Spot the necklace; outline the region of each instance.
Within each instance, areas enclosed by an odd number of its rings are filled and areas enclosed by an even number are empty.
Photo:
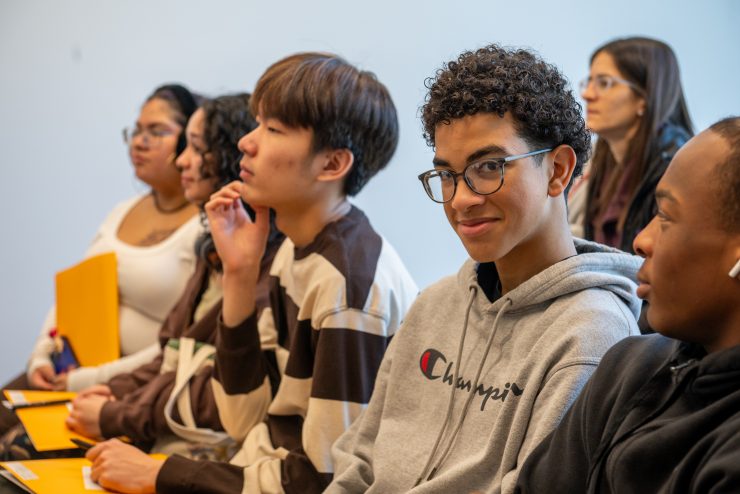
[[[152,195],[154,204],[157,211],[163,214],[172,214],[177,212],[185,208],[190,202],[186,200],[181,204],[175,206],[175,207],[168,209],[162,207],[159,202],[158,196],[156,192],[152,190],[151,195]]]

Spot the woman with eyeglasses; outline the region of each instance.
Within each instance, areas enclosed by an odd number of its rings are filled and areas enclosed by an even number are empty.
[[[230,443],[221,423],[209,382],[213,371],[212,360],[205,359],[200,365],[193,366],[193,360],[182,356],[191,352],[213,354],[222,300],[222,268],[210,232],[206,232],[196,242],[197,262],[194,274],[160,330],[159,338],[163,351],[158,357],[129,373],[120,374],[104,384],[91,387],[78,394],[67,422],[68,428],[91,438],[126,436],[140,444],[155,442],[154,451],[225,460],[229,450],[225,445]],[[257,124],[249,109],[249,93],[222,96],[206,101],[192,116],[187,126],[187,146],[177,160],[186,197],[202,206],[220,188],[239,179],[241,152],[237,146],[239,139],[256,128]],[[270,232],[260,271],[258,306],[263,307],[268,304],[270,282],[269,269],[276,252],[285,237],[275,229],[274,215],[270,222]],[[173,423],[174,413],[187,419]],[[254,218],[254,211],[245,204],[249,216]],[[177,408],[168,408],[177,399]],[[187,406],[181,398],[188,395]]]
[[[586,124],[598,137],[585,184],[580,184],[581,190],[571,191],[571,222],[582,223],[584,238],[632,252],[633,239],[651,220],[655,206],[655,187],[676,151],[693,135],[691,122],[681,84],[677,59],[669,45],[657,40],[639,37],[613,40],[598,48],[591,57],[589,77],[580,83],[581,93],[586,105]],[[578,194],[585,195],[582,220],[573,220],[578,208]]]
[[[111,251],[117,254],[121,359],[95,367],[82,367],[63,372],[55,372],[51,357],[55,341],[49,336],[55,325],[56,314],[53,307],[48,315],[29,361],[26,373],[7,385],[8,389],[79,390],[109,379],[119,373],[129,371],[150,360],[158,354],[157,333],[164,319],[182,292],[195,267],[194,243],[203,230],[198,215],[198,208],[185,197],[175,159],[185,146],[185,128],[190,117],[200,104],[200,98],[181,85],[173,84],[159,87],[145,101],[134,127],[125,131],[124,136],[136,177],[149,187],[148,191],[117,205],[101,224],[84,257],[89,257]],[[15,417],[8,418],[0,416],[0,433],[15,421]]]

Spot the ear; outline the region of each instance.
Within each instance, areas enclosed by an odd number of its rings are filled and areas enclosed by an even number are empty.
[[[354,162],[354,155],[348,148],[341,148],[339,149],[333,149],[326,151],[326,159],[322,161],[322,167],[317,177],[318,181],[326,182],[339,181],[343,180],[351,170]]]
[[[638,117],[642,117],[645,113],[647,104],[645,98],[640,97],[638,101],[637,111],[637,115]]]
[[[548,188],[548,195],[552,197],[556,197],[563,194],[570,181],[576,165],[577,160],[575,152],[569,145],[560,145],[552,151],[552,159],[550,164]]]

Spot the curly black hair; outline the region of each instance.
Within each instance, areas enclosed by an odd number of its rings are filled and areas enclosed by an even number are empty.
[[[257,124],[249,109],[250,93],[239,93],[231,95],[222,96],[206,101],[202,106],[204,114],[204,133],[203,138],[206,148],[203,154],[204,159],[201,174],[202,178],[213,178],[215,190],[239,178],[240,169],[239,164],[242,154],[237,147],[239,139],[256,128]]]
[[[229,183],[239,179],[241,152],[237,146],[239,139],[256,128],[257,123],[249,108],[251,94],[245,93],[229,94],[205,101],[202,105],[204,116],[204,125],[203,140],[205,144],[201,177],[212,180],[214,191]],[[196,242],[196,253],[214,269],[220,271],[221,267],[210,232],[207,230]],[[270,210],[270,234],[268,238],[269,244],[282,241],[283,236],[275,227],[274,211]],[[250,217],[254,220],[255,212],[248,204],[243,203]],[[201,221],[207,226],[206,214],[201,211]]]
[[[465,51],[457,59],[447,63],[425,82],[428,92],[425,102],[421,109],[425,141],[433,148],[435,144],[435,130],[439,124],[449,124],[452,120],[474,115],[480,112],[495,113],[502,117],[509,111],[514,118],[515,126],[519,136],[533,148],[550,147],[566,144],[573,148],[578,160],[572,177],[580,175],[584,164],[589,158],[591,138],[582,115],[582,108],[575,98],[566,79],[555,66],[545,62],[534,52],[523,49],[508,49],[494,44],[472,51]]]

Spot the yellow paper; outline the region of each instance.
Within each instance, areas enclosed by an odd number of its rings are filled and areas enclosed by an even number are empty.
[[[70,441],[71,438],[76,438],[91,442],[89,438],[76,433],[68,429],[64,423],[69,414],[69,410],[66,404],[30,408],[16,410],[16,414],[24,426],[34,446],[37,451],[47,451],[77,448],[75,444]],[[16,404],[26,402],[32,403],[42,401],[48,401],[64,399],[73,399],[77,393],[69,392],[35,391],[24,391],[4,390],[4,394],[10,402]],[[19,393],[23,396],[22,400],[17,399]]]
[[[95,491],[85,489],[82,471],[83,467],[91,467],[91,462],[84,458],[74,458],[72,459],[34,460],[18,462],[0,462],[1,466],[12,473],[14,477],[38,494],[57,494],[61,493],[68,494],[96,492],[102,492],[99,490]],[[35,478],[30,478],[29,471]]]
[[[61,335],[67,337],[81,366],[95,366],[120,358],[118,304],[117,267],[115,253],[107,253],[90,258],[71,268],[56,274],[56,297],[57,327]]]
[[[16,462],[0,462],[1,466],[12,473],[14,477],[38,494],[70,494],[96,492],[101,492],[101,490],[86,489],[83,477],[83,468],[91,467],[92,463],[84,458],[68,459],[32,460]],[[149,456],[161,460],[167,459],[165,455],[155,454]],[[103,489],[102,492],[112,492]]]

